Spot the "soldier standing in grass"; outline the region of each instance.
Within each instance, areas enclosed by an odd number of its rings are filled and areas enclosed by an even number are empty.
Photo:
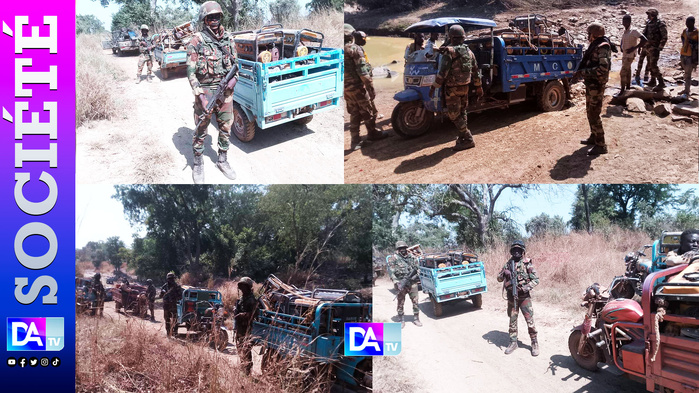
[[[161,288],[160,297],[163,298],[163,316],[166,326],[166,333],[169,338],[172,334],[172,329],[176,329],[177,323],[177,303],[182,297],[183,288],[175,281],[175,275],[173,272],[169,272],[166,277],[167,281]]]
[[[607,148],[601,116],[605,86],[608,81],[611,64],[611,54],[612,48],[611,43],[605,35],[605,28],[600,23],[591,23],[587,29],[590,45],[585,52],[576,76],[582,75],[586,90],[586,110],[591,133],[587,139],[581,140],[582,144],[595,146],[588,150],[587,155],[594,155],[607,154]]]
[[[195,33],[187,47],[187,76],[195,97],[194,106],[194,118],[195,124],[204,113],[207,106],[215,94],[217,86],[220,82],[237,63],[237,57],[232,36],[220,25],[223,13],[220,5],[214,1],[206,1],[200,8],[199,20],[203,23],[202,31]],[[223,102],[213,109],[219,127],[218,146],[218,160],[216,165],[228,179],[234,180],[237,176],[227,160],[231,127],[233,122],[233,90],[237,80],[237,74],[229,82],[223,94]],[[193,180],[195,184],[204,184],[204,169],[203,160],[204,144],[210,122],[210,117],[201,122],[198,128],[194,130],[193,147],[194,160],[193,169]]]
[[[521,310],[525,318],[528,327],[528,331],[531,338],[531,352],[532,356],[539,356],[539,348],[537,338],[537,331],[534,324],[532,303],[531,299],[530,292],[535,286],[539,284],[539,279],[532,263],[531,259],[524,257],[525,253],[525,245],[521,240],[517,240],[512,243],[510,250],[511,258],[504,266],[497,277],[498,282],[504,282],[504,286],[507,293],[508,304],[509,328],[510,345],[505,349],[505,354],[509,354],[518,348],[517,339],[518,330],[517,323],[519,311]],[[515,302],[512,286],[516,284],[517,292],[517,298]],[[515,267],[514,273],[511,268],[514,261]]]
[[[405,326],[404,315],[404,306],[406,293],[409,297],[412,304],[414,318],[413,323],[418,327],[423,326],[419,319],[418,296],[418,285],[414,282],[409,282],[405,287],[399,287],[400,281],[410,276],[417,268],[417,261],[407,252],[407,244],[401,240],[396,243],[396,252],[393,257],[389,259],[388,266],[391,280],[394,284],[394,288],[398,291],[397,296],[397,310],[398,318],[402,328]]]
[[[631,67],[635,58],[636,52],[639,48],[644,46],[647,40],[639,31],[631,27],[631,14],[625,14],[622,19],[622,23],[625,29],[622,35],[621,41],[622,57],[622,64],[620,73],[621,85],[621,95],[626,89],[630,89],[632,68]]]
[[[249,375],[252,368],[252,351],[251,344],[249,337],[251,331],[252,319],[254,318],[257,307],[257,301],[254,296],[253,291],[253,280],[248,277],[243,277],[238,283],[238,288],[242,294],[238,299],[235,305],[233,316],[235,323],[235,334],[236,348],[245,374]]]
[[[106,292],[104,287],[101,281],[101,273],[96,273],[93,277],[91,285],[91,290],[95,297],[95,304],[93,312],[95,314],[99,314],[99,316],[103,316],[104,300]]]
[[[366,59],[363,48],[354,41],[353,34],[355,30],[351,25],[345,23],[344,28],[344,97],[350,118],[350,129],[351,141],[350,150],[356,150],[361,148],[360,125],[363,120],[368,133],[367,140],[374,141],[386,138],[387,134],[376,129],[376,120],[378,113],[373,102],[376,96],[371,75],[371,68]]]
[[[146,295],[148,302],[148,306],[150,311],[151,317],[150,316],[151,321],[155,321],[154,310],[154,304],[156,296],[156,289],[151,278],[146,281],[147,284]]]
[[[147,81],[150,82],[152,77],[153,57],[152,51],[155,45],[151,37],[149,37],[149,30],[147,25],[143,24],[141,27],[141,36],[138,40],[140,56],[139,54],[137,77],[137,84],[141,82],[141,76],[144,64],[147,64]]]
[[[452,25],[448,32],[450,41],[449,45],[440,47],[440,52],[444,54],[440,57],[439,72],[429,91],[429,97],[433,99],[436,89],[444,86],[447,111],[447,115],[457,128],[460,133],[452,150],[459,151],[475,147],[475,143],[467,124],[467,113],[469,85],[472,81],[479,98],[483,96],[483,90],[481,86],[481,77],[475,56],[464,42],[465,32],[462,26]]]
[[[654,8],[650,8],[646,12],[649,19],[643,31],[643,35],[649,40],[645,46],[648,60],[647,68],[650,68],[651,78],[647,85],[652,88],[657,85],[660,89],[665,87],[665,83],[657,63],[658,63],[660,53],[664,48],[667,41],[667,29],[664,21],[660,20],[658,10]]]

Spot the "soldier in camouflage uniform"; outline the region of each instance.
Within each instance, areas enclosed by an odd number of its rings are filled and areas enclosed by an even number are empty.
[[[203,24],[202,31],[195,33],[187,46],[187,76],[195,97],[194,106],[194,116],[195,124],[204,113],[206,107],[216,92],[217,85],[237,63],[237,57],[232,36],[221,26],[222,10],[219,4],[214,1],[208,1],[201,5],[199,19]],[[237,80],[237,74],[229,83],[223,95],[224,100],[213,109],[219,127],[218,146],[218,157],[217,166],[227,178],[234,180],[236,175],[227,160],[230,132],[233,121],[233,89]],[[194,132],[193,145],[194,160],[193,171],[193,179],[196,184],[204,183],[204,171],[203,160],[204,144],[210,121],[210,117],[203,121]]]
[[[99,314],[99,316],[103,316],[104,300],[106,293],[105,289],[101,281],[101,273],[96,273],[93,278],[90,288],[91,292],[94,294],[95,298],[93,305],[93,315]]]
[[[397,299],[398,300],[397,307],[398,318],[402,328],[405,326],[404,315],[404,306],[406,293],[411,300],[414,316],[413,323],[417,326],[423,326],[419,319],[418,296],[418,287],[417,283],[412,282],[400,289],[398,285],[402,279],[410,276],[413,270],[417,269],[417,261],[407,251],[407,244],[401,240],[396,243],[396,252],[393,257],[389,259],[388,265],[388,269],[390,276],[395,288],[398,290]]]
[[[353,34],[355,30],[351,25],[345,23],[344,28],[344,97],[350,118],[351,150],[361,149],[360,125],[363,120],[368,133],[367,140],[374,141],[386,138],[387,134],[376,129],[377,110],[373,102],[376,95],[371,75],[371,69],[366,60],[363,48],[359,45],[353,42],[354,38]]]
[[[601,116],[605,86],[608,81],[611,64],[611,53],[612,49],[610,41],[605,35],[605,28],[600,23],[591,23],[587,30],[590,44],[583,57],[577,76],[582,75],[586,89],[586,111],[591,133],[587,139],[581,140],[582,145],[595,145],[587,153],[587,155],[607,154],[608,150],[605,141],[604,131]]]
[[[477,90],[476,91],[479,98],[483,96],[480,71],[475,57],[468,47],[464,42],[465,34],[464,28],[458,25],[454,25],[449,28],[449,35],[450,41],[449,45],[443,46],[439,49],[443,54],[440,58],[439,71],[429,91],[430,98],[434,97],[435,90],[444,86],[444,91],[448,116],[458,129],[459,135],[452,150],[459,151],[475,147],[475,143],[467,124],[467,114],[469,85],[472,81]]]
[[[651,79],[648,83],[649,88],[657,85],[660,89],[665,87],[665,83],[657,63],[659,58],[660,51],[662,51],[667,41],[667,29],[664,21],[660,20],[658,16],[658,10],[654,8],[650,8],[646,12],[649,19],[642,33],[648,40],[645,47],[647,54],[648,66],[646,67],[650,68]]]
[[[151,321],[155,321],[154,310],[154,304],[156,296],[156,289],[151,278],[146,281],[147,284],[146,295],[151,316],[151,318],[150,316]]]
[[[512,243],[510,251],[511,255],[511,259],[504,265],[497,278],[498,282],[504,282],[504,286],[507,293],[508,305],[509,327],[510,345],[505,349],[505,354],[509,354],[518,348],[517,339],[518,330],[517,325],[519,310],[521,310],[525,318],[532,344],[531,349],[532,356],[539,356],[539,348],[537,338],[537,331],[534,324],[533,313],[534,315],[530,292],[535,286],[539,284],[539,279],[532,263],[531,259],[524,257],[525,253],[525,248],[524,244],[521,240],[517,240]],[[517,303],[515,304],[512,287],[514,282],[517,288]],[[511,264],[513,260],[516,264],[514,278],[511,269]]]
[[[177,325],[177,303],[182,297],[183,288],[175,281],[175,273],[171,272],[166,275],[167,282],[161,287],[160,298],[163,298],[163,315],[166,326],[166,333],[169,338],[171,336]]]
[[[236,348],[243,368],[246,374],[250,374],[252,367],[252,345],[249,338],[252,323],[257,307],[257,301],[254,296],[252,289],[254,284],[252,279],[248,277],[243,277],[238,283],[238,288],[242,293],[235,305],[233,316],[235,323],[235,334]]]
[[[149,30],[147,25],[143,24],[141,28],[142,35],[138,40],[140,56],[139,54],[137,77],[136,84],[140,83],[141,79],[141,76],[144,64],[147,64],[147,79],[150,83],[152,77],[153,55],[152,51],[155,45],[154,41],[148,34]]]

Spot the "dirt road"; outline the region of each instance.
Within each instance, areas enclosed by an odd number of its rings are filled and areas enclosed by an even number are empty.
[[[194,125],[192,110],[193,96],[188,82],[183,72],[173,74],[163,81],[156,63],[153,68],[155,76],[151,83],[144,81],[135,85],[137,56],[117,57],[106,49],[102,54],[124,71],[130,78],[118,83],[119,99],[124,109],[122,118],[109,121],[95,121],[76,130],[77,147],[76,152],[77,182],[83,184],[106,183],[112,184],[127,183],[192,183],[191,169],[193,162],[191,145]],[[264,130],[258,130],[254,139],[245,144],[232,135],[228,159],[237,174],[237,180],[230,182],[215,166],[217,155],[216,139],[219,132],[210,124],[204,155],[206,183],[339,183],[343,182],[341,118],[341,109],[336,109],[316,115],[312,122],[305,126],[292,123]]]
[[[521,316],[519,326],[519,349],[510,355],[504,355],[503,351],[509,343],[507,328],[506,301],[501,298],[499,288],[491,288],[484,296],[482,309],[476,309],[469,300],[446,306],[442,317],[434,319],[430,302],[425,294],[419,293],[422,327],[413,326],[411,316],[406,317],[407,325],[402,331],[402,350],[399,356],[378,358],[374,363],[375,392],[451,392],[458,391],[538,393],[543,392],[616,392],[621,393],[646,391],[643,384],[602,371],[593,373],[579,368],[569,354],[567,341],[570,329],[582,319],[582,315],[569,315],[550,305],[538,304],[534,295],[535,320],[542,354],[535,358],[530,355],[530,340],[525,322]],[[387,279],[380,279],[373,290],[373,322],[391,322],[396,313],[392,283]],[[411,315],[410,300],[406,299],[406,314]]]
[[[402,84],[377,84],[376,104],[379,112],[385,116],[376,123],[392,137],[371,144],[358,151],[345,151],[345,182],[352,183],[438,183],[450,182],[473,183],[697,183],[699,144],[696,119],[693,124],[672,120],[672,116],[661,118],[650,112],[632,112],[608,105],[612,96],[618,92],[620,58],[616,54],[602,113],[609,154],[596,157],[586,156],[587,147],[578,143],[589,135],[582,84],[574,86],[573,107],[557,112],[541,113],[532,102],[514,105],[507,109],[495,109],[468,116],[469,127],[474,136],[476,147],[464,152],[451,151],[456,137],[456,129],[448,119],[433,121],[431,132],[414,139],[403,139],[392,130],[390,119],[395,103],[393,95],[402,89]],[[676,3],[672,9],[663,8],[663,18],[668,25],[668,43],[661,56],[661,64],[665,78],[672,81],[681,72],[674,68],[679,60],[679,36],[684,26],[684,18],[691,13],[688,3]],[[566,23],[570,17],[580,20],[571,30],[584,32],[588,20],[602,19],[612,35],[617,36],[622,12],[627,12],[619,6],[569,10],[556,10],[555,18]],[[644,7],[628,7],[640,27]],[[349,115],[345,111],[345,149],[350,146]],[[500,25],[516,13],[493,16]],[[695,105],[699,88],[691,87]],[[680,89],[667,90],[672,95],[676,95]],[[369,58],[376,57],[367,49]],[[361,135],[367,132],[362,125]],[[381,64],[390,62],[384,58]]]

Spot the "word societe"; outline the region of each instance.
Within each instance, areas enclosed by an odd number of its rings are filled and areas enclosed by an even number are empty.
[[[38,203],[26,199],[24,186],[31,181],[36,181],[24,165],[31,162],[48,163],[49,168],[57,168],[58,164],[57,142],[58,132],[58,100],[43,101],[43,111],[48,112],[49,122],[39,122],[39,112],[30,112],[30,121],[25,123],[22,116],[29,111],[29,102],[16,100],[14,107],[15,119],[14,123],[15,135],[14,161],[15,175],[14,198],[16,204],[22,212],[30,216],[30,221],[22,226],[16,233],[14,243],[14,253],[20,264],[28,269],[38,271],[46,268],[55,260],[58,249],[58,239],[53,229],[38,219],[52,210],[56,204],[58,197],[58,188],[56,180],[49,172],[42,170],[38,180],[48,186],[48,195]],[[31,26],[31,35],[23,37],[22,28],[30,23],[28,16],[15,16],[14,53],[24,57],[14,57],[14,97],[28,99],[33,98],[33,90],[23,85],[49,84],[49,97],[57,99],[58,65],[49,65],[49,71],[30,71],[33,61],[29,54],[38,51],[24,51],[28,49],[47,49],[51,55],[57,54],[57,16],[43,16],[43,24],[49,27],[50,34],[46,36],[39,36],[39,26]],[[42,297],[42,304],[57,304],[58,285],[55,279],[48,275],[41,275],[34,280],[26,294],[23,289],[29,285],[29,277],[15,277],[15,300],[24,305],[31,304],[36,300],[44,287],[48,287],[50,292]],[[24,240],[35,235],[48,239],[49,248],[43,255],[33,256],[24,251]],[[23,148],[23,138],[28,135],[47,136],[48,149]]]

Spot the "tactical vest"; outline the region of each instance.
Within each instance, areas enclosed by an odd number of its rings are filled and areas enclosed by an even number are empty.
[[[466,44],[460,44],[462,45],[453,46],[456,58],[453,58],[450,70],[445,81],[445,86],[460,86],[469,84],[471,81],[471,76],[472,70],[475,66],[475,60],[472,53]]]
[[[140,53],[145,55],[149,55],[151,52],[149,48],[152,44],[152,37],[145,37],[141,36],[139,39],[139,51]],[[142,46],[141,43],[145,43],[145,46]]]
[[[353,43],[347,43],[344,48],[344,78],[345,88],[352,87],[360,87],[364,86],[361,76],[369,76],[370,70],[365,60],[364,62],[364,52],[361,47]],[[362,65],[358,68],[356,59],[360,58]]]
[[[403,257],[398,254],[394,254],[394,259],[390,262],[392,262],[390,267],[393,273],[399,280],[409,276],[412,271],[416,266],[416,264],[411,256]]]
[[[220,40],[216,40],[207,32],[199,32],[195,34],[199,40],[196,50],[198,54],[195,73],[197,78],[202,86],[213,86],[219,83],[231,68],[232,68],[235,54],[233,43],[233,39],[226,31]]]
[[[664,38],[666,41],[667,37],[665,33],[664,35],[661,28],[665,28],[665,23],[660,20],[654,20],[656,21],[647,23],[644,30],[644,34],[648,41],[648,45],[654,47],[658,47]]]

